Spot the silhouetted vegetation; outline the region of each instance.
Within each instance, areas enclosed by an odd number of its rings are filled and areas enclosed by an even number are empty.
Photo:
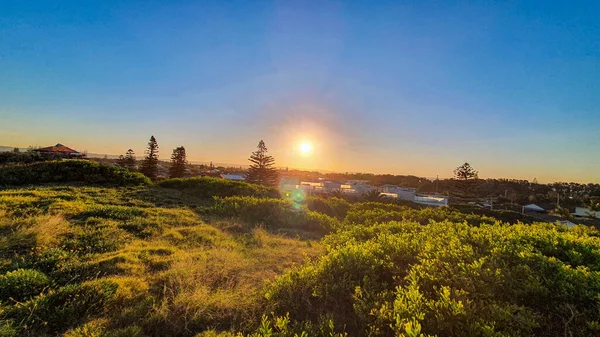
[[[169,169],[169,178],[180,178],[184,176],[186,171],[186,167],[188,163],[186,154],[184,146],[181,146],[174,149],[171,158],[171,163]]]
[[[58,160],[56,161],[39,162],[30,164],[16,165],[0,166],[0,186],[5,185],[22,185],[48,183],[56,183],[79,182],[89,184],[139,185],[142,184],[148,184],[149,180],[139,173],[132,172],[117,166],[111,166],[101,165],[94,162],[83,160]]]
[[[151,136],[146,150],[145,155],[140,167],[140,172],[146,176],[152,179],[156,178],[158,174],[158,144],[154,136]]]
[[[262,139],[257,146],[257,151],[252,152],[249,161],[252,163],[246,175],[246,182],[257,184],[268,186],[276,186],[278,174],[274,166],[274,158],[267,154],[267,147]]]

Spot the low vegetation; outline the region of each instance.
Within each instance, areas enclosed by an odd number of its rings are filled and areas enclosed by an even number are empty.
[[[24,187],[5,187],[0,193],[0,336],[138,336],[255,337],[332,336],[588,336],[600,334],[600,237],[596,229],[580,226],[570,229],[558,224],[520,222],[514,215],[481,214],[465,209],[414,207],[381,202],[350,202],[336,198],[308,198],[301,202],[284,199],[272,188],[211,178],[171,179],[152,184],[135,174],[71,160],[2,167],[2,185],[9,185],[5,177],[25,177]]]
[[[17,164],[4,166],[0,166],[0,186],[5,185],[23,185],[32,184],[55,183],[80,182],[90,184],[137,185],[149,184],[150,180],[139,173],[133,172],[117,166],[108,166],[85,160],[55,160],[51,161],[37,162],[29,164]]]

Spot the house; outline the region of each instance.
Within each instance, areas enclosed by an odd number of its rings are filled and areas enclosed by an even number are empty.
[[[418,204],[421,204],[431,206],[447,206],[448,204],[448,198],[446,197],[440,196],[426,195],[416,194],[413,200],[412,201]]]
[[[530,204],[522,207],[522,213],[530,212],[537,213],[546,213],[546,210],[543,208],[535,204]]]
[[[65,158],[85,158],[86,155],[70,148],[59,143],[54,146],[46,147],[32,150],[39,153],[42,155],[58,157]]]
[[[576,224],[568,220],[559,220],[558,223],[559,223],[568,227],[568,228],[572,228],[576,226]]]
[[[593,216],[600,219],[600,211],[593,211],[589,208],[583,207],[575,207],[575,211],[573,214],[573,215],[583,217],[590,217],[590,215],[595,215]]]
[[[239,181],[245,181],[245,174],[241,173],[238,173],[234,174],[221,174],[221,178],[228,180]]]
[[[412,188],[406,188],[393,185],[384,185],[382,186],[381,187],[381,192],[387,194],[393,194],[397,195],[397,198],[400,199],[412,201],[414,200],[416,194],[416,190]]]

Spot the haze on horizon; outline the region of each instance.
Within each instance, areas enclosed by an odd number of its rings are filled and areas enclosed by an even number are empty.
[[[18,146],[62,144],[95,153],[122,154],[130,147],[140,156],[151,134],[157,136],[162,160],[166,160],[175,146],[185,145],[190,160],[244,164],[260,139],[265,141],[278,166],[336,171],[367,172],[449,177],[455,167],[468,160],[483,176],[548,181],[600,182],[600,19],[600,1],[562,2],[533,1],[452,3],[433,1],[406,2],[280,1],[21,1],[9,0],[0,2],[0,145]],[[299,150],[302,143],[311,144],[310,155]]]

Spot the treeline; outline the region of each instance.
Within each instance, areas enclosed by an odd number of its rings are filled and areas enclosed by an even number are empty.
[[[268,150],[263,139],[257,145],[257,150],[251,153],[249,160],[251,164],[245,175],[245,181],[251,183],[267,186],[276,186],[278,178],[278,172],[275,167],[275,161],[272,156],[268,155]],[[159,158],[159,148],[158,143],[155,137],[151,136],[146,149],[143,159],[138,163],[135,156],[135,152],[130,148],[125,155],[121,155],[117,162],[119,165],[132,170],[136,170],[143,174],[149,178],[155,180],[160,177]],[[173,150],[167,174],[169,178],[181,178],[190,175],[190,165],[187,159],[186,151],[184,146],[179,146]]]

